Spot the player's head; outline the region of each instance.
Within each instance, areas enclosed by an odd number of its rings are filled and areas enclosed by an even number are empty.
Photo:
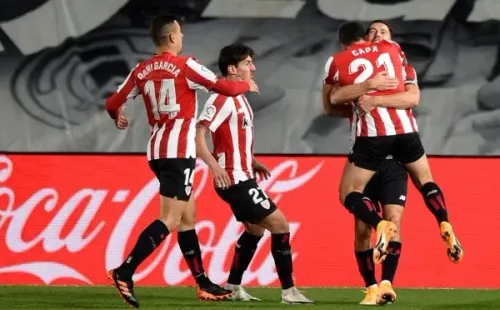
[[[382,40],[392,40],[392,37],[393,31],[389,24],[386,21],[382,20],[375,20],[371,22],[366,31],[366,39],[369,41],[376,43],[381,41]]]
[[[253,74],[256,69],[253,60],[255,53],[252,48],[248,46],[243,44],[236,43],[226,46],[221,49],[218,60],[218,65],[219,69],[223,76],[227,77],[229,76],[236,77],[241,80],[247,81],[253,78]]]
[[[352,44],[360,41],[364,41],[365,37],[365,29],[360,23],[356,22],[347,22],[340,27],[338,34],[340,43],[344,49],[349,48]]]
[[[183,35],[181,30],[180,19],[175,16],[171,15],[158,15],[153,18],[150,25],[150,35],[155,45],[159,48],[165,48],[167,47],[178,53],[180,53],[182,49],[183,41]]]

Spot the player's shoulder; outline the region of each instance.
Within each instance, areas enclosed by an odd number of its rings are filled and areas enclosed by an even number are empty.
[[[218,93],[213,92],[208,98],[206,102],[206,105],[212,105],[217,107],[221,107],[227,103],[232,104],[230,103],[234,103],[233,97],[226,96]]]
[[[382,48],[387,49],[397,50],[398,52],[402,52],[401,46],[396,42],[391,40],[389,40],[385,39],[387,40],[382,40],[377,43],[373,43],[376,45]]]
[[[415,68],[410,64],[406,64],[404,68],[407,73],[409,72],[413,73],[416,72]]]

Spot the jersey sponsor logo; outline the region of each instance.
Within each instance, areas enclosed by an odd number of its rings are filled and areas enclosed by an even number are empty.
[[[252,123],[250,119],[248,117],[244,117],[243,120],[243,121],[242,125],[244,129],[250,127],[252,127]]]

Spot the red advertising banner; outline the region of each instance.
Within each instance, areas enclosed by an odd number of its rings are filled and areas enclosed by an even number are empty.
[[[158,185],[143,155],[0,155],[0,284],[107,284],[106,271],[119,265],[144,227],[158,215]],[[411,185],[402,230],[403,249],[395,284],[399,287],[466,287],[499,288],[500,252],[495,246],[500,216],[500,208],[493,199],[500,169],[500,159],[473,159],[435,158],[431,161],[434,175],[445,193],[452,222],[465,250],[463,264],[455,265],[449,262],[435,220],[424,205],[418,192]],[[341,172],[345,159],[340,157],[288,157],[260,157],[272,172],[272,177],[260,184],[285,213],[291,223],[295,278],[298,286],[362,286],[353,253],[353,219],[338,201],[338,188]],[[224,283],[228,276],[234,245],[243,228],[232,216],[229,208],[217,196],[212,187],[210,174],[206,166],[199,164],[195,174],[195,195],[197,199],[197,229],[208,275],[214,282]],[[139,269],[136,278],[138,285],[188,285],[193,283],[173,233]],[[266,234],[244,279],[244,285],[279,285],[270,251],[270,239]]]

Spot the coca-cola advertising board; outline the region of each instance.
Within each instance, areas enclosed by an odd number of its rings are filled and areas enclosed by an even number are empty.
[[[0,284],[75,284],[82,285],[107,284],[106,271],[120,264],[143,228],[159,214],[158,183],[149,169],[144,155],[37,155],[9,154],[0,156]],[[495,244],[500,220],[500,207],[495,201],[495,188],[500,170],[500,158],[431,158],[433,174],[445,193],[451,220],[465,250],[463,263],[456,265],[449,262],[435,221],[416,190],[410,186],[402,231],[403,245],[401,260],[395,282],[398,287],[466,287],[499,288],[500,254]],[[259,159],[270,168],[272,177],[260,184],[285,213],[291,224],[291,241],[294,254],[294,276],[299,286],[362,286],[353,253],[353,218],[338,202],[338,188],[345,157],[299,156],[263,156]],[[243,228],[233,217],[228,206],[219,199],[212,188],[210,172],[205,165],[199,162],[195,174],[195,195],[198,207],[196,228],[199,234],[206,272],[214,282],[224,283],[228,276],[234,245]],[[139,269],[135,279],[139,285],[190,285],[194,282],[180,252],[174,232]],[[260,243],[255,257],[243,280],[243,285],[274,286],[279,284],[270,250],[270,240],[267,234]]]

